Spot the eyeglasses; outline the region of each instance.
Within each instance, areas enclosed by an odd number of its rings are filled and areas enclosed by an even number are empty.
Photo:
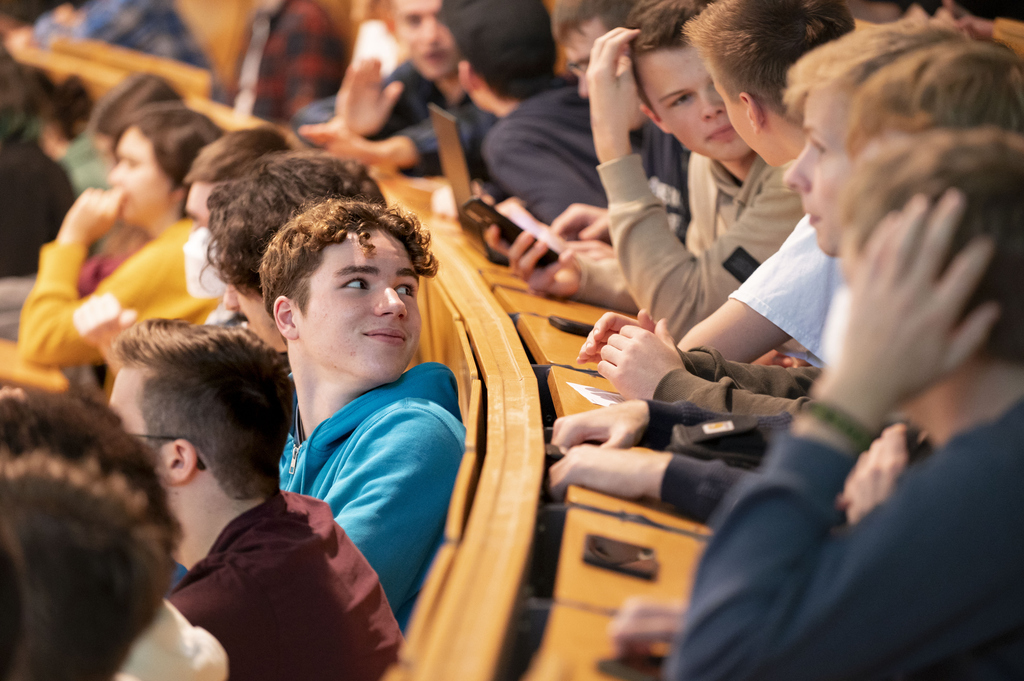
[[[179,439],[188,439],[181,436],[159,435],[155,435],[135,433],[130,434],[140,438],[154,440],[160,440],[171,441]],[[201,471],[207,469],[207,467],[200,456],[197,449],[196,453],[197,463],[197,469]]]
[[[587,70],[589,65],[589,61],[573,62],[566,62],[566,68],[580,79],[585,78]]]

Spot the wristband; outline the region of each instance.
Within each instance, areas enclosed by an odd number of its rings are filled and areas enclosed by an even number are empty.
[[[867,451],[875,439],[875,435],[858,421],[843,411],[823,402],[813,401],[806,406],[804,411],[822,423],[829,426],[847,438],[856,449],[858,454]]]

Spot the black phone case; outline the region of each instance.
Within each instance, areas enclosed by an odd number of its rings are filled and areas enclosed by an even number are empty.
[[[478,225],[481,233],[493,224],[498,226],[503,240],[511,244],[523,231],[520,227],[486,203],[477,197],[466,202],[462,207],[463,212]],[[549,249],[538,261],[538,266],[546,266],[552,264],[558,260],[558,254]]]
[[[587,337],[595,326],[564,318],[559,316],[551,315],[548,318],[550,324],[559,330],[580,336]]]

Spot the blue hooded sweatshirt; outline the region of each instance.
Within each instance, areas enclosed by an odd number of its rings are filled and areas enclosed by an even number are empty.
[[[440,545],[451,493],[464,450],[466,428],[461,424],[455,377],[445,365],[425,362],[406,371],[398,380],[361,395],[316,427],[297,451],[293,451],[293,433],[289,437],[281,463],[280,489],[316,497],[328,503],[337,521],[375,569],[397,620],[403,631],[436,550]]]

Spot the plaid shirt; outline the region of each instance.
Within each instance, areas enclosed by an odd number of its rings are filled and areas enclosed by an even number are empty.
[[[338,91],[345,69],[345,47],[326,11],[313,0],[287,0],[271,19],[270,32],[261,60],[253,114],[266,120],[286,122],[303,107],[317,99],[332,96]],[[233,101],[238,91],[237,81],[230,88],[228,101]]]
[[[172,0],[90,0],[78,10],[80,21],[71,27],[55,22],[52,11],[42,15],[35,24],[34,36],[36,43],[48,47],[53,38],[62,37],[97,40],[206,68],[210,67],[206,57],[174,8]]]

